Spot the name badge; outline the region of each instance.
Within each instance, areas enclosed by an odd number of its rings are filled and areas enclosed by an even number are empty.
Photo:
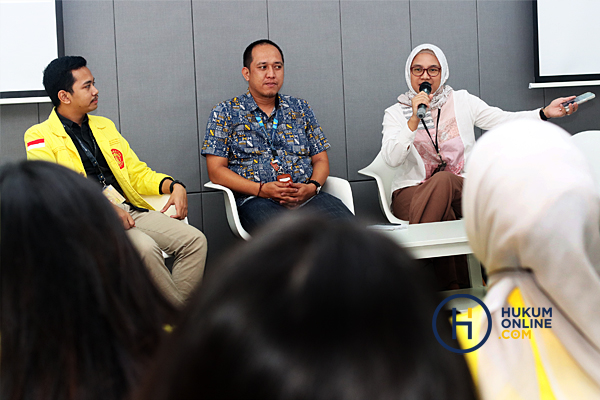
[[[122,204],[126,200],[112,185],[108,185],[103,188],[103,193],[106,197],[112,204],[117,205]]]

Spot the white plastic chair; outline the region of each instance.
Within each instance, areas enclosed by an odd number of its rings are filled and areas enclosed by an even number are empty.
[[[383,159],[381,153],[379,153],[370,165],[358,171],[360,174],[374,178],[377,184],[380,206],[386,217],[390,223],[403,224],[407,224],[410,222],[399,219],[392,214],[391,209],[391,199],[392,193],[391,188],[393,180],[399,167],[390,167]]]
[[[223,191],[227,218],[230,228],[235,235],[245,240],[249,240],[251,236],[241,225],[233,191],[226,187],[209,181],[204,186],[209,188]],[[349,182],[345,179],[329,176],[321,190],[339,198],[350,211],[354,214],[355,212],[351,187]]]
[[[407,229],[383,231],[383,233],[407,249],[414,258],[429,258],[465,254],[469,255],[469,272],[472,288],[463,290],[467,293],[473,294],[479,297],[485,292],[482,283],[481,266],[473,255],[469,245],[463,220],[408,225]],[[392,182],[399,167],[390,167],[383,159],[380,152],[370,165],[358,171],[360,174],[374,178],[377,184],[380,205],[383,212],[390,223],[407,225],[410,223],[394,216],[391,211]],[[458,294],[463,292],[451,291]]]
[[[170,197],[170,194],[165,194],[163,195],[155,195],[157,196],[151,195],[143,195],[142,198],[152,206],[155,210],[160,211],[164,206],[167,202]],[[175,206],[171,206],[164,214],[168,216],[174,215],[176,212]],[[181,221],[187,224],[189,224],[187,216]],[[169,255],[163,251],[163,257],[166,258],[172,257]]]
[[[467,254],[472,253],[467,241],[463,220],[458,220],[410,225],[408,229],[396,231],[393,235],[404,242],[404,247],[412,251],[415,258],[423,258],[438,257],[448,255]],[[358,171],[360,174],[375,178],[377,185],[380,205],[382,210],[390,223],[408,225],[408,221],[402,220],[394,216],[391,211],[392,182],[399,167],[390,167],[379,153],[370,165]]]
[[[577,147],[582,151],[588,160],[596,180],[597,186],[600,192],[600,159],[598,155],[600,151],[600,130],[590,130],[578,133],[572,136],[572,139]]]

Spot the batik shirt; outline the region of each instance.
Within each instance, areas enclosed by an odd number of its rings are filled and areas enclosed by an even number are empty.
[[[330,145],[325,137],[319,124],[307,102],[290,96],[278,94],[274,111],[268,117],[257,105],[248,91],[246,94],[221,103],[214,107],[209,118],[201,154],[205,156],[209,154],[227,158],[229,169],[249,180],[264,183],[276,180],[278,174],[289,173],[295,183],[303,183],[311,178],[313,170],[311,157],[328,149]],[[275,150],[282,167],[276,172],[271,164],[275,159],[271,149]],[[261,117],[265,128],[260,126],[256,116]],[[278,120],[277,129],[273,132],[274,119]]]

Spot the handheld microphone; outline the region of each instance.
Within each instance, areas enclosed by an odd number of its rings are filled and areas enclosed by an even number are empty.
[[[418,107],[417,112],[417,116],[420,120],[421,119],[425,118],[427,108],[425,104],[420,104]],[[431,84],[428,82],[423,82],[419,87],[419,92],[423,91],[424,92],[429,95],[431,92]]]

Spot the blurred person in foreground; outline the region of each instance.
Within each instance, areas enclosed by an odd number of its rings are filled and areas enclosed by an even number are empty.
[[[482,399],[532,400],[537,399],[600,399],[600,195],[585,156],[576,148],[567,132],[549,123],[523,121],[504,125],[486,133],[475,146],[469,165],[469,174],[465,181],[463,208],[466,229],[473,252],[488,270],[490,288],[484,300],[492,316],[491,335],[481,348],[466,355]],[[471,341],[465,329],[457,327],[462,348],[471,348],[487,330],[488,322],[482,307],[473,310]],[[516,140],[520,141],[520,146],[513,146]],[[514,320],[522,325],[515,328]],[[513,338],[516,330],[520,338]]]
[[[358,227],[351,221],[336,221],[312,218],[299,213],[275,221],[231,255],[208,275],[203,290],[192,297],[175,332],[162,352],[136,399],[241,399],[250,398],[273,399],[473,399],[472,383],[463,357],[446,350],[434,338],[430,322],[438,301],[429,277],[401,248],[382,236]]]
[[[155,286],[128,238],[110,203],[100,192],[94,183],[59,165],[40,161],[28,161],[3,167],[0,171],[0,266],[1,342],[0,397],[4,400],[36,399],[53,400],[92,400],[123,399],[137,382],[165,334],[164,325],[173,321],[175,311]]]

